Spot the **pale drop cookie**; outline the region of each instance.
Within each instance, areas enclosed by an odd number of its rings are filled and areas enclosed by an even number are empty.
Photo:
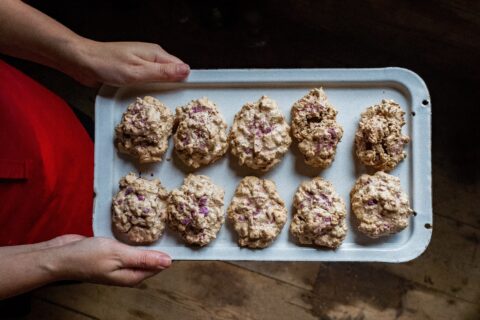
[[[331,183],[319,177],[301,183],[294,196],[294,214],[290,229],[291,234],[297,239],[299,243],[313,245],[335,249],[340,246],[346,236],[347,231],[346,220],[346,208],[343,200],[334,189]]]
[[[190,174],[184,179],[184,183],[180,188],[172,190],[168,202],[168,223],[171,229],[177,232],[183,238],[186,243],[200,246],[204,246],[211,242],[216,236],[224,222],[224,214],[223,210],[224,202],[224,191],[213,183],[209,177],[201,175],[196,175]]]
[[[291,110],[292,122],[292,133],[299,143],[299,151],[303,154],[305,162],[309,165],[314,167],[325,168],[331,165],[335,157],[337,145],[341,141],[343,134],[343,129],[336,121],[337,110],[328,101],[327,97],[322,88],[317,89],[313,89],[293,105]]]
[[[247,176],[241,180],[237,187],[233,198],[227,212],[229,219],[238,235],[238,245],[253,248],[263,248],[269,246],[275,239],[281,231],[287,219],[287,210],[283,201],[276,190],[276,186],[272,181],[251,176]]]
[[[130,173],[121,179],[119,183],[120,191],[113,197],[112,204],[112,218],[113,228],[121,235],[126,237],[130,242],[138,244],[149,244],[159,239],[163,232],[167,216],[167,206],[168,192],[162,186],[159,180],[148,180],[137,177],[134,173]]]
[[[127,154],[137,159],[141,163],[159,162],[168,147],[168,139],[172,132],[174,118],[171,112],[164,104],[154,97],[147,96],[142,99],[137,97],[135,102],[129,105],[127,109],[123,114],[121,121],[115,128],[115,144],[119,152]]]
[[[368,107],[366,111],[362,113],[358,128],[355,135],[356,154],[361,161],[366,165],[382,171],[390,171],[401,161],[407,156],[404,147],[411,139],[407,136],[402,134],[402,128],[405,123],[404,116],[404,112],[399,105],[392,100],[382,100],[381,103]]]
[[[396,233],[404,229],[408,226],[410,216],[414,213],[410,207],[408,197],[401,189],[399,178],[380,171],[372,175],[365,174],[358,178],[350,194],[352,210],[359,222],[358,230],[370,237],[375,238]]]
[[[187,165],[196,168],[213,163],[224,155],[228,148],[228,144],[227,125],[216,105],[205,97],[200,99],[192,101],[186,105],[176,109],[175,130],[173,139],[176,153],[181,160]]]
[[[323,126],[320,126],[313,129],[308,137],[299,142],[298,149],[303,154],[306,165],[307,164],[314,167],[325,168],[331,165],[334,159],[337,145],[343,135],[343,130],[334,120],[325,120]]]
[[[279,163],[287,151],[291,143],[291,139],[289,134],[290,128],[275,101],[263,95],[256,103],[246,103],[235,116],[233,125],[230,134],[230,145],[232,154],[238,158],[239,164],[264,172],[269,170],[278,163]]]

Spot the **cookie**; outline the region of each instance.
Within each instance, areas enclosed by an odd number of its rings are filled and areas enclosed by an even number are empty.
[[[405,123],[404,117],[404,113],[399,105],[392,100],[382,100],[381,103],[368,107],[366,111],[362,113],[358,128],[355,135],[356,154],[361,161],[366,165],[382,171],[390,171],[401,161],[406,157],[406,152],[403,150],[405,145],[410,141],[409,137],[401,133],[402,127]]]
[[[168,139],[172,132],[174,117],[168,108],[161,102],[155,98],[147,96],[142,99],[137,97],[135,102],[129,105],[127,109],[123,114],[121,121],[115,128],[115,144],[119,152],[127,154],[138,159],[140,163],[160,162],[162,157],[168,147]]]
[[[357,180],[350,194],[352,211],[355,215],[359,222],[358,230],[370,237],[375,238],[396,233],[406,228],[409,223],[409,218],[414,211],[410,208],[408,197],[401,189],[399,178],[380,171],[372,175],[364,174]]]
[[[121,179],[119,183],[120,191],[113,197],[112,204],[112,218],[113,226],[117,233],[125,236],[130,242],[138,244],[146,244],[151,243],[159,239],[163,232],[167,216],[167,208],[168,192],[162,186],[159,180],[148,180],[137,177],[134,173],[130,173]]]
[[[313,89],[293,105],[291,110],[292,122],[292,134],[299,143],[299,151],[303,154],[305,162],[309,165],[314,167],[325,168],[331,165],[334,159],[338,143],[341,141],[343,134],[343,129],[336,121],[337,110],[328,102],[327,97],[322,88],[317,89]]]
[[[181,160],[187,165],[196,168],[213,163],[224,155],[228,148],[227,124],[213,102],[204,97],[200,99],[192,101],[185,106],[176,109],[175,130],[173,139],[176,153]]]
[[[168,222],[171,229],[175,231],[189,244],[201,246],[205,246],[215,238],[221,227],[224,221],[223,204],[224,206],[224,191],[213,183],[209,177],[201,175],[196,175],[190,174],[184,180],[183,185],[179,188],[172,191],[168,201]]]
[[[253,169],[265,172],[269,170],[279,162],[287,151],[291,143],[291,139],[289,134],[290,128],[275,101],[263,95],[257,102],[245,104],[242,108],[235,116],[233,125],[230,134],[230,145],[232,154],[238,158],[240,165],[245,165]]]
[[[300,141],[298,146],[300,151],[304,157],[305,163],[313,167],[326,168],[333,162],[336,152],[337,146],[343,135],[343,129],[334,120],[326,120],[322,121],[322,125],[313,129],[308,137]]]
[[[343,200],[334,189],[331,183],[319,177],[317,177],[311,180],[301,183],[294,196],[294,208],[295,212],[290,227],[291,234],[302,244],[312,244],[318,246],[332,248],[334,249],[340,246],[346,236],[347,229],[345,217],[346,217],[346,208]]]
[[[269,180],[259,178],[252,176],[247,176],[241,180],[236,190],[231,203],[227,211],[228,216],[238,234],[238,242],[240,246],[244,246],[252,248],[263,248],[269,246],[275,239],[281,231],[287,219],[287,210],[283,201],[280,197],[276,190],[275,183]]]

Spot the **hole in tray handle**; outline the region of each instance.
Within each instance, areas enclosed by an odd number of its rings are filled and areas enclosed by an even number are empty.
[[[425,107],[428,106],[430,102],[428,101],[430,100],[425,99],[422,101],[422,105]]]
[[[432,229],[432,225],[429,223],[427,223],[424,225],[426,229]]]

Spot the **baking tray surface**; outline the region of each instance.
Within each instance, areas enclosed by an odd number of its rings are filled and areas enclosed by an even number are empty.
[[[128,157],[118,154],[114,146],[114,128],[129,104],[138,96],[151,95],[161,100],[174,112],[175,108],[195,99],[205,96],[215,102],[230,127],[234,117],[244,103],[257,101],[260,96],[267,95],[276,101],[289,122],[291,105],[314,87],[323,87],[330,101],[338,109],[337,121],[344,127],[344,136],[339,144],[334,162],[328,169],[320,170],[305,165],[294,140],[289,151],[280,163],[262,177],[273,180],[289,211],[289,217],[280,235],[270,247],[263,249],[240,248],[236,242],[236,234],[227,218],[215,240],[206,247],[200,248],[186,246],[168,227],[160,240],[148,247],[168,252],[175,260],[253,260],[276,261],[369,261],[400,262],[410,260],[420,255],[427,247],[431,237],[432,215],[431,180],[431,102],[426,85],[420,77],[411,71],[400,68],[381,68],[377,69],[253,69],[231,70],[192,70],[188,80],[178,83],[158,83],[118,88],[106,86],[101,88],[95,103],[95,193],[93,227],[95,236],[114,238],[111,227],[111,198],[118,190],[118,181],[129,172],[141,173],[144,178],[159,178],[168,191],[181,185],[185,176],[193,170],[184,166],[174,154],[172,139],[162,162],[157,164],[139,165]],[[412,217],[408,228],[398,234],[377,239],[371,239],[358,232],[350,210],[349,193],[356,179],[362,174],[373,172],[359,163],[354,153],[354,136],[361,112],[382,99],[393,99],[400,104],[405,112],[406,124],[402,130],[412,138],[406,149],[408,157],[390,173],[401,178],[402,189],[409,194],[411,205],[416,215]],[[292,211],[293,196],[299,184],[316,176],[320,176],[332,182],[335,188],[347,205],[347,238],[337,250],[330,250],[298,245],[289,233]],[[241,178],[247,175],[260,175],[251,170],[237,166],[237,159],[228,154],[213,164],[195,171],[198,174],[205,174],[225,190],[225,211]]]

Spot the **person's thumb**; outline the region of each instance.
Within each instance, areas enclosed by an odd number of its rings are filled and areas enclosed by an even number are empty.
[[[140,81],[150,82],[148,81],[177,81],[183,79],[187,77],[190,71],[190,67],[186,64],[182,63],[148,63],[145,67],[143,77]]]
[[[132,248],[128,248],[131,249],[122,256],[123,268],[143,269],[149,270],[160,269],[164,269],[168,268],[171,264],[171,258],[166,254],[158,251],[148,250],[141,250]]]

